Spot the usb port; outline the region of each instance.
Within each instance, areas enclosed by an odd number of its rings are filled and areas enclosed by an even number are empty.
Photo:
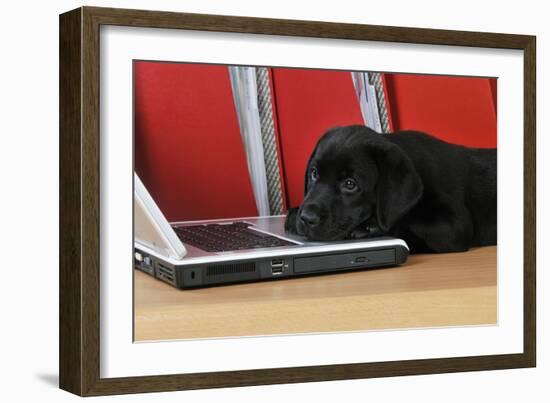
[[[272,275],[279,275],[283,273],[284,260],[282,259],[273,259],[271,262],[271,269]]]
[[[284,262],[283,259],[275,259],[271,260],[271,267],[274,268],[278,267],[282,267]]]
[[[279,275],[283,273],[283,268],[282,266],[280,267],[272,267],[271,271],[272,273],[272,275]]]

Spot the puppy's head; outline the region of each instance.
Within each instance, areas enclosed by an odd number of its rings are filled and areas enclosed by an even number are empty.
[[[368,220],[376,219],[379,228],[386,233],[399,218],[416,204],[422,193],[422,182],[411,161],[399,147],[388,141],[387,137],[363,126],[349,126],[330,129],[318,142],[309,160],[305,175],[305,196],[296,216],[296,229],[299,234],[313,240],[339,240],[348,238],[350,232],[362,225]]]

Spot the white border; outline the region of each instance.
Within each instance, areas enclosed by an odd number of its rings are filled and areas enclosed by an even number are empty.
[[[100,34],[101,64],[101,108],[100,113],[101,143],[100,292],[100,377],[114,377],[297,366],[511,353],[520,353],[523,349],[523,56],[521,51],[423,45],[415,45],[238,34],[226,34],[160,29],[102,26]],[[132,343],[132,112],[132,59],[140,59],[254,65],[281,66],[488,76],[498,76],[498,194],[498,244],[498,325],[492,326],[297,335],[142,343]]]

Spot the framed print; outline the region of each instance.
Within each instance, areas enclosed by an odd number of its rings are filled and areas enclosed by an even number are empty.
[[[535,36],[518,35],[84,7],[60,15],[60,388],[84,396],[529,367],[535,366]]]

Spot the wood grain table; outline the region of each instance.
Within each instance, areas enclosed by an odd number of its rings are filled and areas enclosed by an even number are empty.
[[[135,269],[135,341],[305,333],[333,332],[384,329],[494,324],[497,318],[497,292],[496,247],[475,248],[464,253],[421,255],[411,255],[405,265],[398,267],[251,283],[190,290],[178,290]]]

